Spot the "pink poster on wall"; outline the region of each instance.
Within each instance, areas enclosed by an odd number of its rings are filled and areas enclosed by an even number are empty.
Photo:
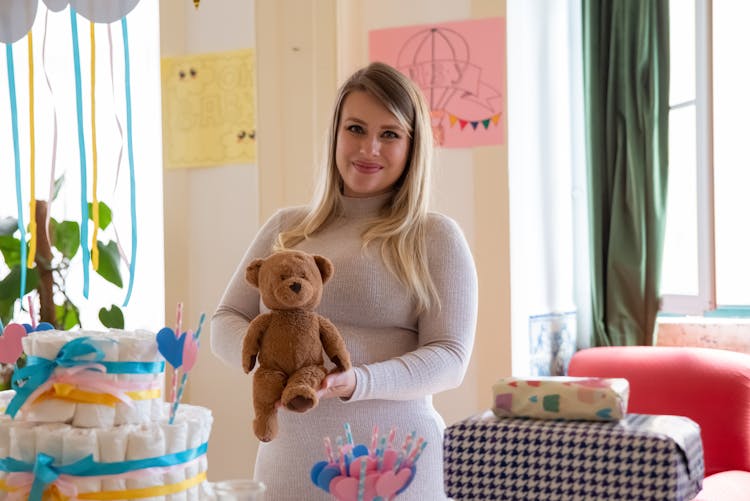
[[[506,32],[505,17],[373,30],[369,34],[369,60],[388,63],[413,79],[421,88],[431,108],[434,135],[439,146],[455,148],[504,144],[506,136]]]

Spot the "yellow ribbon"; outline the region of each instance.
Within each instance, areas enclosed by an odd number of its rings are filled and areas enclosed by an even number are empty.
[[[191,478],[174,484],[116,491],[107,491],[80,493],[77,495],[77,499],[86,500],[117,500],[138,499],[175,494],[191,488],[206,480],[207,476],[207,472],[203,472]],[[53,485],[46,489],[43,495],[43,501],[68,501],[70,498],[62,494],[56,486]],[[7,492],[14,492],[20,488],[8,485],[3,479],[0,479],[0,490]]]
[[[85,500],[109,500],[138,499],[169,495],[181,492],[197,485],[206,480],[207,472],[203,472],[191,478],[174,484],[116,491],[107,491],[78,494],[78,499]]]
[[[93,229],[91,254],[92,266],[94,270],[98,270],[99,264],[99,252],[97,243],[97,239],[99,226],[99,204],[97,194],[98,162],[96,132],[95,84],[95,58],[96,60],[94,24],[93,20],[90,24],[91,69],[91,87],[90,91],[91,101],[91,118],[92,140],[92,201],[93,221],[94,225]]]
[[[32,32],[30,30],[27,35],[28,43],[29,88],[30,152],[30,212],[29,231],[30,235],[29,250],[26,267],[30,268],[34,265],[37,245],[36,203],[35,202],[35,138],[34,115],[34,86],[33,82],[34,76]]]
[[[65,383],[54,383],[51,389],[39,396],[34,403],[52,399],[57,399],[79,403],[87,403],[105,405],[112,407],[121,402],[117,397],[109,394],[88,392],[78,389],[76,386]],[[133,400],[149,400],[161,397],[161,389],[152,389],[148,390],[131,391],[124,393]]]

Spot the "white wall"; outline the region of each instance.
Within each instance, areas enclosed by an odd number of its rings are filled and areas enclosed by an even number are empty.
[[[258,164],[165,172],[165,198],[167,318],[172,318],[175,303],[183,300],[187,318],[196,318],[201,311],[211,314],[231,273],[258,227],[277,207],[309,201],[313,169],[320,156],[320,147],[337,85],[354,69],[367,63],[367,31],[376,28],[504,15],[506,2],[493,0],[458,0],[449,2],[388,0],[254,0],[203,2],[197,12],[190,3],[162,2],[162,55],[218,51],[255,46],[257,55],[258,101]],[[449,423],[489,407],[492,381],[510,373],[510,275],[508,237],[507,152],[506,146],[439,151],[436,167],[436,194],[434,207],[456,219],[463,228],[474,254],[480,278],[480,315],[475,349],[468,375],[460,388],[436,396],[435,405]],[[221,365],[205,346],[191,378],[188,401],[212,408],[216,420],[209,450],[211,480],[249,476],[257,446],[250,427],[250,378]],[[211,219],[227,222],[217,229],[206,225]]]

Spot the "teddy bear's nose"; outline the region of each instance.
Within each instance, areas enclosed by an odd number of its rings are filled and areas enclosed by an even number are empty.
[[[301,288],[301,284],[297,282],[293,282],[289,287],[294,293],[298,293],[299,292]]]

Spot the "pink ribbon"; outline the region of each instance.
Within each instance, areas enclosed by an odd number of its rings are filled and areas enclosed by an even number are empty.
[[[67,368],[58,368],[54,375],[36,389],[28,398],[22,409],[32,404],[40,396],[58,383],[69,384],[83,391],[108,394],[116,398],[129,407],[133,407],[133,402],[126,392],[131,391],[153,389],[159,387],[150,382],[126,381],[113,381],[105,378],[106,368],[100,364],[88,364]]]
[[[28,499],[34,479],[34,474],[25,472],[14,472],[8,474],[6,478],[7,484],[15,489],[6,496],[7,501],[22,501]],[[77,499],[78,491],[74,483],[59,477],[51,485],[55,485],[61,493],[71,500]]]

